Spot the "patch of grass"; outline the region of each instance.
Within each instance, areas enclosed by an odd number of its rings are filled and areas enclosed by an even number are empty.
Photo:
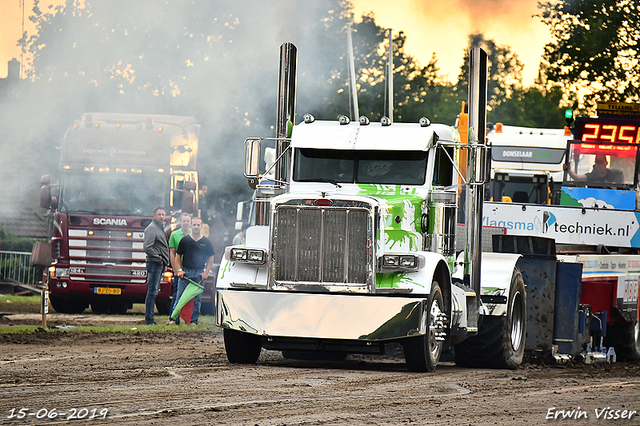
[[[30,296],[8,295],[0,295],[0,313],[18,313],[22,314],[35,313],[40,313],[40,304],[41,297],[38,295]],[[145,304],[133,304],[133,307],[127,311],[127,314],[140,314],[144,315],[145,311]],[[56,313],[50,303],[49,306],[49,313]],[[91,309],[89,308],[84,312],[91,313]]]
[[[45,329],[40,325],[16,325],[8,327],[0,327],[0,334],[30,334],[38,332],[57,333],[66,332],[89,333],[133,333],[142,332],[167,333],[197,331],[204,331],[219,332],[221,329],[215,326],[215,317],[202,316],[199,325],[188,325],[184,324],[178,325],[164,325],[165,321],[160,322],[156,325],[136,324],[116,325],[94,326],[71,326],[67,325],[57,326],[49,326]]]
[[[40,309],[41,297],[36,295],[36,296],[1,295],[0,295],[0,312],[7,313],[39,313]]]

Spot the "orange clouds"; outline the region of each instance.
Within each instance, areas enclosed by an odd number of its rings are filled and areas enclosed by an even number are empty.
[[[453,0],[446,2],[433,2],[422,0],[352,0],[357,21],[363,13],[373,11],[377,23],[382,26],[404,31],[407,36],[405,51],[417,58],[422,65],[426,65],[435,51],[441,72],[448,75],[449,80],[455,81],[458,75],[469,33],[480,32],[500,45],[509,45],[525,65],[524,84],[529,86],[536,76],[544,45],[551,40],[548,30],[537,18],[532,17],[537,11],[537,0],[525,0],[517,2],[510,0]]]

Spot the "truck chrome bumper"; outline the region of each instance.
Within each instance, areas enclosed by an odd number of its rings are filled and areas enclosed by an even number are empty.
[[[295,293],[291,292],[230,290],[217,290],[217,325],[221,327],[266,336],[377,341],[390,340],[426,333],[426,299],[367,295]]]

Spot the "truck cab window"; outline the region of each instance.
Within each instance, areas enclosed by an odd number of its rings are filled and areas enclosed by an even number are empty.
[[[315,181],[322,182],[331,181],[339,183],[388,184],[413,185],[422,185],[425,181],[427,158],[427,153],[423,151],[344,151],[303,148],[295,150],[294,181]]]
[[[363,151],[359,156],[358,167],[357,182],[362,183],[409,185],[422,185],[425,181],[427,158],[427,152],[421,151],[393,151],[389,152],[367,151]]]
[[[133,216],[152,216],[154,207],[163,203],[164,188],[168,186],[168,177],[157,173],[128,174],[124,176],[113,172],[105,173],[77,171],[69,171],[62,174],[61,193],[62,208],[66,211],[72,213],[110,214]]]
[[[450,186],[453,182],[453,165],[451,161],[453,157],[453,148],[449,147],[439,146],[436,152],[434,169],[433,184],[437,186]]]
[[[570,145],[566,172],[565,183],[577,186],[604,187],[626,189],[635,185],[635,175],[638,147],[633,145],[599,145],[575,143]]]
[[[294,175],[293,179],[297,181],[331,181],[343,183],[353,182],[355,166],[355,159],[352,152],[344,151],[309,149],[297,149],[295,155]]]

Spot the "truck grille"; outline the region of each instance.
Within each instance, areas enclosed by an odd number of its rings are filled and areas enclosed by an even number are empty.
[[[95,230],[89,231],[82,229],[69,229],[69,250],[70,278],[74,280],[95,281],[103,283],[138,283],[146,281],[146,270],[144,266],[145,256],[143,249],[143,233],[136,230]],[[115,268],[114,265],[125,266],[125,268]]]
[[[367,209],[357,208],[339,208],[333,207],[315,208],[284,205],[277,208],[274,237],[275,280],[279,282],[355,284],[367,284],[370,245],[368,243],[369,237],[369,215]]]

